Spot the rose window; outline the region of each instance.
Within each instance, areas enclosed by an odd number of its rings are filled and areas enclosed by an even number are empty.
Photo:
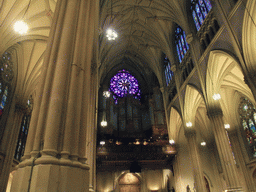
[[[110,83],[110,90],[113,94],[113,97],[117,104],[117,102],[118,98],[122,98],[127,96],[128,95],[134,95],[132,96],[136,99],[140,99],[140,95],[141,95],[138,82],[136,78],[129,73],[129,72],[125,70],[120,70],[116,75],[111,78]]]

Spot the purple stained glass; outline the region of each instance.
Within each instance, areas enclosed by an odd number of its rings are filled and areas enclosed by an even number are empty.
[[[119,98],[125,97],[128,95],[134,95],[132,96],[136,99],[139,99],[141,94],[140,92],[139,85],[137,79],[133,76],[127,71],[123,69],[124,70],[119,71],[116,75],[111,78],[110,83],[110,90],[113,94],[113,99],[115,100],[115,104],[117,104],[118,97]]]

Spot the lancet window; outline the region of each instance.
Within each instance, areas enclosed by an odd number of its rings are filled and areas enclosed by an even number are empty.
[[[189,49],[189,46],[186,40],[186,36],[185,31],[184,32],[180,26],[177,26],[176,30],[175,31],[175,40],[176,48],[180,64],[182,61],[182,60],[186,54]]]
[[[32,110],[33,100],[31,96],[30,98],[27,102],[27,109],[26,114],[24,114],[21,124],[21,125],[20,129],[17,143],[14,157],[16,160],[21,161],[21,158],[24,154],[26,142],[29,128],[30,121],[31,117],[31,112]]]
[[[210,2],[210,0],[191,0],[191,7],[193,18],[198,32],[200,29],[200,28],[209,12],[211,10],[212,6]]]
[[[169,60],[167,56],[164,54],[164,62],[165,76],[167,87],[173,78],[174,73],[173,72],[171,69],[171,65]]]
[[[246,139],[253,157],[256,157],[256,117],[256,112],[255,108],[251,102],[246,98],[241,98],[241,102],[239,106],[239,112],[243,129],[246,136]]]
[[[7,101],[8,103],[8,99],[10,88],[10,84],[14,76],[13,68],[13,64],[11,55],[9,52],[5,52],[2,56],[0,60],[0,119],[3,114],[5,110],[6,106]]]

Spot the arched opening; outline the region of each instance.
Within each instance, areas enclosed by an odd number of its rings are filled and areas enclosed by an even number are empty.
[[[124,175],[120,177],[118,184],[119,184],[119,191],[122,192],[140,192],[141,187],[141,183],[138,177],[134,174],[130,173],[128,173],[124,174]]]

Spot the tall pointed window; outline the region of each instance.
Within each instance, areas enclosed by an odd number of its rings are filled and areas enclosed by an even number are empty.
[[[9,52],[5,52],[2,56],[0,60],[0,119],[2,115],[3,115],[6,104],[8,100],[9,92],[10,88],[10,84],[14,76],[12,59],[11,55]]]
[[[180,26],[177,26],[176,30],[175,31],[175,40],[176,48],[178,55],[179,61],[181,64],[182,60],[189,49],[189,46],[186,40],[186,35],[185,33]]]
[[[24,115],[22,120],[20,130],[16,147],[14,158],[19,161],[21,161],[21,158],[24,154],[26,142],[29,128],[30,121],[31,117],[31,112],[32,110],[33,100],[31,96],[27,103],[27,114]]]
[[[209,12],[211,10],[212,6],[210,2],[210,0],[191,0],[191,7],[193,18],[198,32],[200,29],[200,28]]]
[[[239,108],[239,112],[241,120],[241,123],[243,127],[243,129],[245,133],[247,142],[252,153],[253,157],[256,157],[256,117],[256,112],[255,108],[251,102],[246,98],[241,98],[241,102]]]
[[[169,60],[167,56],[164,54],[164,63],[165,75],[167,87],[173,78],[174,73],[173,72],[171,69],[171,65]]]

